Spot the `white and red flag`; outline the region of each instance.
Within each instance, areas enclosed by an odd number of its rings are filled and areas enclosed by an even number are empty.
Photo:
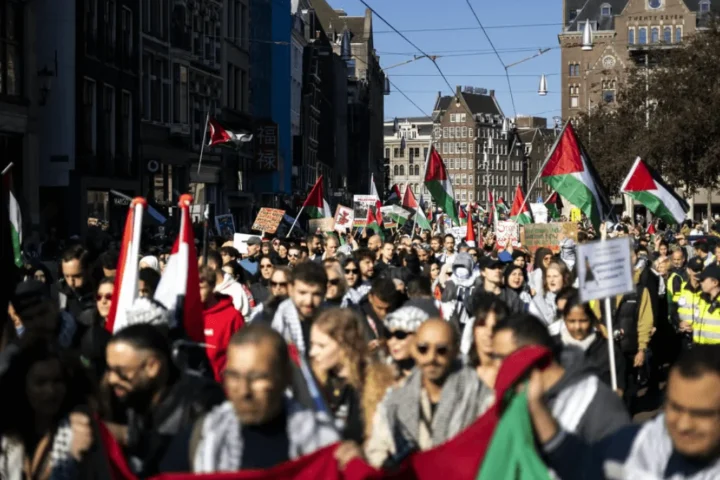
[[[193,201],[192,195],[182,194],[179,201],[180,213],[180,228],[178,236],[174,244],[164,272],[157,289],[154,298],[174,314],[177,319],[178,308],[182,309],[181,316],[184,330],[187,337],[193,341],[201,343],[205,341],[202,319],[203,307],[200,298],[198,264],[198,260],[189,209]]]
[[[111,334],[128,326],[127,312],[132,308],[134,302],[138,296],[139,255],[143,220],[143,216],[147,203],[144,198],[138,197],[132,200],[129,209],[124,230],[119,260],[115,280],[113,297],[110,311],[106,323],[106,328]]]

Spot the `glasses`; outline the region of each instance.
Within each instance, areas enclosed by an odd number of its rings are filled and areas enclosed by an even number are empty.
[[[348,275],[357,275],[358,271],[358,269],[345,269],[345,273]]]
[[[293,258],[298,258],[299,256],[299,254],[288,254],[288,257]]]
[[[444,357],[448,355],[450,348],[448,345],[442,345],[418,344],[417,347],[418,352],[423,356],[427,354],[434,348],[435,353],[440,357]]]
[[[339,285],[340,283],[340,279],[338,278],[334,278],[332,279],[328,279],[328,285],[335,286]]]
[[[391,339],[394,338],[398,340],[403,340],[412,335],[412,332],[410,332],[399,330],[395,330],[397,331],[391,331],[388,336],[390,340]]]
[[[271,280],[270,284],[272,288],[286,287],[288,284],[288,282],[272,282]]]
[[[96,296],[96,301],[102,301],[103,299],[109,301],[113,300],[112,299],[112,294],[105,294],[103,295],[99,294],[97,295]]]

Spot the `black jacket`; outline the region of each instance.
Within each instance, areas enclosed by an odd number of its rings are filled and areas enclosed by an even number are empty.
[[[607,340],[598,334],[592,344],[584,352],[576,347],[563,345],[559,334],[552,338],[557,342],[558,348],[562,350],[563,364],[570,365],[581,356],[587,369],[595,373],[605,385],[611,386],[611,375]],[[615,364],[617,376],[618,388],[624,390],[626,386],[625,383],[625,376],[626,368],[625,359],[616,341],[614,350]]]

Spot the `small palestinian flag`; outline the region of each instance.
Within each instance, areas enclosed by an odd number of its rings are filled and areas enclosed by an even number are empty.
[[[497,209],[498,214],[508,214],[510,211],[503,197],[499,197],[496,203]]]
[[[221,145],[238,147],[240,143],[250,142],[254,136],[250,133],[246,133],[234,132],[223,127],[221,125],[217,120],[211,117],[208,117],[208,141],[207,146],[210,147],[217,145]]]
[[[666,184],[658,173],[638,157],[630,171],[621,188],[621,192],[626,194],[646,207],[656,216],[661,218],[668,224],[682,224],[689,209],[688,203],[675,192],[673,188]]]
[[[366,219],[366,226],[364,226],[375,234],[380,236],[384,242],[384,234],[382,229],[379,225],[376,215],[381,215],[381,212],[373,213],[373,206],[368,206],[368,211]]]
[[[303,205],[303,209],[308,216],[313,219],[319,219],[333,216],[330,210],[329,204],[324,200],[323,183],[323,176],[320,176],[310,192]]]
[[[510,215],[510,219],[521,225],[533,223],[532,213],[527,203],[524,199],[524,195],[521,187],[518,183]]]
[[[455,204],[453,187],[442,158],[433,145],[429,150],[426,162],[425,177],[424,182],[436,204],[439,207],[457,224],[459,224],[458,212]]]
[[[553,193],[548,199],[545,203],[546,209],[547,207],[549,217],[552,219],[560,219],[562,215],[562,211],[564,207],[561,196],[557,192],[553,192]]]
[[[397,184],[394,184],[391,188],[390,193],[386,201],[385,200],[385,205],[399,205],[402,200],[402,195],[399,188]]]

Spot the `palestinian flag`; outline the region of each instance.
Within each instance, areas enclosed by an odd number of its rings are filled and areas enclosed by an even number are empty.
[[[373,207],[369,205],[366,219],[366,223],[365,227],[371,231],[375,234],[380,236],[384,242],[384,233],[377,220],[377,216],[381,216],[383,214],[378,211],[377,214],[373,212]]]
[[[439,207],[457,224],[459,224],[458,214],[455,203],[454,190],[442,158],[435,148],[431,144],[426,162],[425,174],[425,178],[424,182],[436,204]]]
[[[375,175],[371,174],[370,191],[370,195],[375,197],[376,201],[376,212],[381,212],[382,203],[379,196],[376,186],[374,182],[374,176]],[[381,213],[377,216],[378,223],[381,227],[383,223],[382,215]]]
[[[10,223],[10,237],[13,255],[13,261],[18,268],[22,268],[24,264],[22,256],[22,217],[20,207],[12,189],[12,173],[6,172],[3,176],[4,195],[7,201],[8,211],[8,215]]]
[[[541,179],[565,199],[585,213],[592,223],[595,229],[599,230],[601,222],[612,216],[612,206],[600,179],[589,158],[587,153],[582,146],[570,122],[569,121],[556,141],[541,173]]]
[[[311,190],[308,196],[303,204],[302,208],[309,217],[313,219],[319,219],[333,216],[330,210],[329,204],[324,200],[323,180],[323,176],[320,176]]]
[[[532,213],[526,201],[525,203],[524,195],[521,187],[518,183],[510,215],[510,219],[521,225],[533,223]]]
[[[385,205],[401,204],[402,199],[402,195],[399,188],[397,184],[394,184],[391,189],[388,197],[386,201],[385,200]]]
[[[425,216],[423,210],[417,200],[409,184],[407,184],[402,206],[402,207],[415,213],[414,223],[424,230],[432,230],[429,222]]]
[[[549,218],[554,219],[560,219],[562,215],[562,211],[564,207],[561,196],[557,192],[553,192],[553,193],[548,199],[545,203],[545,205],[548,211]]]
[[[626,194],[646,207],[656,216],[661,218],[668,224],[681,224],[686,218],[686,214],[689,210],[689,205],[669,186],[664,182],[658,173],[638,157],[630,171],[621,188],[621,192]]]
[[[208,117],[208,141],[207,146],[210,147],[217,145],[221,145],[238,147],[240,143],[250,142],[254,136],[250,133],[234,132],[223,128],[217,120],[209,116]]]
[[[458,202],[457,209],[458,209],[458,213],[459,225],[461,226],[466,225],[468,220],[468,216],[464,208]]]
[[[496,203],[497,209],[498,214],[500,215],[504,214],[508,214],[510,211],[503,197],[499,197]]]
[[[466,232],[465,243],[469,246],[473,248],[477,247],[475,228],[472,219],[472,215],[468,215],[468,218]]]

